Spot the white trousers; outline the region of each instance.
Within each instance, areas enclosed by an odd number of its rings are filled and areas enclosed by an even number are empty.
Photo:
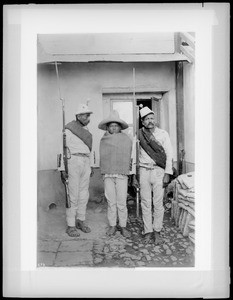
[[[104,178],[105,197],[106,197],[108,204],[108,208],[107,215],[110,227],[111,226],[116,226],[117,220],[117,215],[119,220],[119,225],[122,227],[126,227],[127,219],[128,215],[126,202],[127,198],[128,182],[128,178],[126,175],[124,178],[110,177],[108,177]]]
[[[66,208],[66,220],[68,226],[75,226],[75,222],[76,218],[83,221],[85,220],[86,212],[86,207],[88,202],[89,196],[89,186],[91,169],[90,166],[90,160],[88,157],[73,156],[68,160],[69,176],[69,182],[68,186],[69,190],[71,206],[70,208]]]
[[[164,211],[163,202],[164,190],[163,185],[164,169],[161,168],[157,166],[152,170],[140,167],[140,190],[141,202],[142,214],[144,225],[144,234],[155,231],[160,232],[162,228],[163,224]],[[152,219],[152,199],[153,201],[153,222]],[[153,200],[152,197],[152,191],[153,193]]]

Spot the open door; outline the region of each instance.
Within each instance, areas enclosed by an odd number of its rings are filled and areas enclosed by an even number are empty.
[[[142,99],[138,98],[137,101],[137,106],[139,106],[141,110],[141,108],[146,106],[153,111],[154,111],[155,115],[155,118],[157,126],[160,127],[160,103],[158,98],[154,97],[149,97],[146,99]],[[139,120],[139,130],[142,126],[142,123],[140,117]]]

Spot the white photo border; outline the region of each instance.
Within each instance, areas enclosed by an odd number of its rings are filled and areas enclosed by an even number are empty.
[[[229,30],[227,20],[230,8],[226,5],[203,4],[162,4],[60,5],[36,5],[4,6],[5,20],[5,55],[4,62],[6,83],[4,97],[5,154],[4,159],[8,172],[4,179],[7,184],[5,188],[4,207],[4,251],[6,260],[4,264],[5,286],[4,284],[5,296],[92,297],[182,297],[208,297],[228,294],[229,277],[228,256],[228,185],[228,160],[229,156],[228,143],[229,100],[228,83],[228,37],[220,34],[221,30]],[[127,269],[47,268],[36,269],[37,216],[37,34],[50,33],[68,33],[127,32],[132,32],[168,32],[193,31],[196,35],[195,121],[195,177],[197,206],[195,264],[195,268],[146,268],[131,270]],[[11,186],[13,179],[17,184],[16,194]],[[19,153],[14,158],[15,144],[18,145]],[[19,171],[15,167],[15,159],[19,157]],[[20,59],[18,66],[15,58],[10,59],[15,53]],[[18,71],[15,77],[10,77],[14,68]],[[225,67],[219,61],[219,52]],[[15,91],[11,86],[15,83]],[[222,151],[221,156],[217,149]],[[15,38],[14,43],[10,38]],[[224,146],[219,148],[219,143]],[[14,49],[9,46],[14,45]]]

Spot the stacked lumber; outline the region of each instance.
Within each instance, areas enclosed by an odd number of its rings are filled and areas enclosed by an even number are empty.
[[[180,175],[174,180],[173,185],[173,196],[171,208],[171,217],[174,221],[176,226],[179,228],[183,235],[188,237],[192,243],[195,243],[195,200],[194,177],[194,172],[184,174]]]

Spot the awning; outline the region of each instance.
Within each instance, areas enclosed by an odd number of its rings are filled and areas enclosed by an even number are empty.
[[[189,61],[188,57],[184,54],[175,52],[174,33],[155,33],[157,34],[148,33],[144,34],[140,33],[137,34],[90,34],[46,35],[38,35],[38,63],[69,62],[158,62],[181,61]]]

